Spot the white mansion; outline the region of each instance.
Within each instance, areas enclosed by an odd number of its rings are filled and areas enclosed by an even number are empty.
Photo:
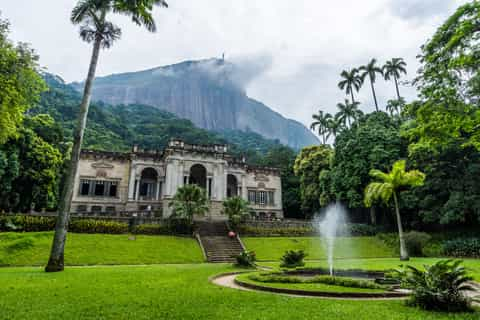
[[[196,184],[205,189],[210,202],[210,216],[221,219],[222,203],[227,197],[240,196],[249,202],[251,213],[260,217],[283,217],[281,181],[279,169],[264,167],[257,167],[246,164],[245,159],[236,159],[227,153],[227,145],[189,145],[180,140],[172,140],[163,151],[144,151],[135,146],[131,152],[123,153],[83,150],[77,174],[72,202],[72,211],[80,213],[85,212],[95,212],[99,214],[111,214],[115,212],[152,210],[157,215],[167,217],[171,215],[171,210],[168,205],[178,188],[186,184]]]

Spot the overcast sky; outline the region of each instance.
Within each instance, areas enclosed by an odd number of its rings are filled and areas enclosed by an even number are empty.
[[[123,38],[108,51],[102,52],[97,75],[135,71],[179,62],[184,60],[220,57],[224,51],[228,60],[245,64],[253,76],[246,86],[248,95],[264,103],[287,117],[296,119],[309,126],[311,114],[320,109],[334,113],[338,102],[343,101],[344,95],[337,87],[340,72],[344,69],[364,64],[374,56],[382,62],[392,57],[403,57],[408,63],[408,75],[405,80],[412,79],[417,68],[416,55],[420,52],[419,48],[436,29],[464,0],[275,0],[213,0],[203,1],[181,0],[167,0],[171,8],[154,10],[159,32],[152,34],[135,26],[124,17],[112,19],[123,29]],[[79,81],[85,78],[90,56],[90,47],[78,38],[77,28],[69,23],[69,14],[77,0],[0,0],[1,16],[10,20],[13,40],[31,43],[41,57],[41,63],[48,71],[59,75],[67,81]],[[395,93],[393,84],[379,80],[377,85],[380,104],[384,105]],[[365,111],[373,110],[370,88],[366,85],[360,93],[359,98]],[[416,95],[412,88],[402,88],[402,93],[410,99]]]

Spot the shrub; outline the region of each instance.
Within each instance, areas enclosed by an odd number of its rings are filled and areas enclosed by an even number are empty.
[[[480,238],[467,238],[463,239],[459,237],[458,239],[450,240],[443,242],[442,247],[443,254],[447,256],[454,257],[465,257],[480,258]]]
[[[49,231],[54,230],[56,219],[55,217],[28,216],[23,215],[16,216],[10,216],[0,217],[0,231],[15,231],[32,232]]]
[[[427,243],[431,240],[431,236],[423,232],[411,231],[404,234],[405,243],[407,248],[408,253],[413,256],[424,256],[423,249]]]
[[[461,260],[442,260],[430,266],[425,266],[425,271],[422,271],[412,266],[407,266],[402,270],[397,271],[403,286],[412,290],[411,298],[407,301],[410,306],[417,306],[427,310],[432,310],[452,312],[462,312],[471,310],[471,299],[465,296],[463,292],[475,290],[467,284],[473,279],[467,275],[467,271],[461,264]]]
[[[138,225],[133,228],[132,233],[136,234],[151,235],[171,234],[171,232],[168,227],[169,226],[157,224],[141,224],[143,225]]]
[[[223,214],[227,215],[229,219],[229,224],[235,231],[239,224],[245,221],[245,220],[249,214],[248,202],[240,197],[231,197],[223,202]]]
[[[376,235],[379,231],[379,227],[371,225],[363,224],[347,224],[347,228],[348,234],[345,235],[349,236],[347,235],[354,236],[372,236]]]
[[[166,228],[167,227],[170,233],[174,234],[178,234],[189,235],[193,234],[194,228],[193,223],[189,219],[171,218],[167,220]]]
[[[286,268],[290,268],[301,267],[305,265],[304,261],[303,261],[307,254],[302,250],[294,251],[296,250],[287,250],[281,259],[282,262],[280,266]]]
[[[243,225],[237,227],[238,232],[244,235],[255,236],[264,236],[268,237],[283,236],[292,237],[311,236],[316,234],[316,233],[313,227],[306,227],[284,228],[277,228],[255,227]]]
[[[249,251],[244,251],[237,256],[236,257],[236,263],[235,265],[239,267],[244,267],[251,268],[256,266],[256,255],[253,251],[247,252]]]
[[[69,232],[80,233],[94,233],[117,234],[121,234],[128,233],[129,229],[128,223],[113,221],[104,220],[88,219],[76,219],[71,221],[69,227]]]
[[[318,283],[354,288],[377,289],[386,289],[387,287],[383,286],[372,281],[355,279],[344,277],[335,277],[322,275],[313,277],[303,277],[286,275],[282,273],[274,272],[268,273],[253,274],[249,276],[249,279],[259,282],[268,283]]]

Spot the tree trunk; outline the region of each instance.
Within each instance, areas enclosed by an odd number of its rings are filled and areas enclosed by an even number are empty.
[[[353,91],[353,89],[351,89],[351,92],[352,104],[356,103],[355,102]]]
[[[401,97],[399,92],[399,88],[397,78],[394,74],[394,82],[395,82],[397,97],[399,101]]]
[[[374,225],[378,224],[377,223],[376,214],[375,206],[371,206],[370,211],[371,224]]]
[[[77,172],[84,132],[86,124],[91,97],[91,93],[100,51],[101,39],[97,38],[94,43],[92,55],[84,90],[83,98],[80,107],[77,125],[74,134],[74,142],[70,161],[67,169],[65,183],[61,195],[58,207],[58,215],[55,228],[55,233],[53,241],[49,260],[45,270],[47,272],[55,272],[64,270],[64,252],[70,212],[75,178]]]
[[[396,216],[399,235],[400,249],[400,260],[403,261],[407,261],[410,259],[409,258],[405,243],[403,229],[401,221],[401,217],[400,215],[398,201],[397,196],[395,191],[394,190],[393,195],[395,206]]]
[[[372,78],[370,78],[370,80],[371,88],[374,99],[376,109],[377,113],[379,111],[377,99],[374,87],[374,84]]]

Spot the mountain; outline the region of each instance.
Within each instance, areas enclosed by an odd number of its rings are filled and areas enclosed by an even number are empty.
[[[113,105],[126,105],[133,104],[150,105],[162,110],[170,112],[181,118],[190,120],[198,127],[214,131],[237,130],[257,133],[269,139],[277,139],[282,143],[296,149],[318,143],[318,139],[303,125],[296,121],[287,119],[260,102],[248,97],[243,89],[244,75],[241,67],[218,59],[209,59],[197,61],[188,61],[168,66],[137,72],[117,74],[96,78],[93,90],[93,99]],[[74,83],[73,86],[80,91],[83,87],[83,83]]]
[[[128,151],[135,144],[145,149],[163,149],[171,138],[177,138],[182,139],[189,143],[200,144],[229,144],[231,153],[238,156],[244,155],[249,163],[258,164],[264,155],[272,149],[282,147],[278,140],[269,140],[256,133],[233,130],[227,130],[219,132],[213,132],[197,127],[189,120],[179,118],[173,114],[150,106],[136,104],[128,105],[111,105],[101,102],[93,102],[90,107],[84,139],[83,148],[111,151]],[[44,74],[44,78],[50,90],[43,93],[39,104],[28,112],[34,114],[46,113],[52,116],[63,129],[63,135],[70,141],[76,122],[81,96],[72,86],[65,84],[60,77],[50,74]]]

